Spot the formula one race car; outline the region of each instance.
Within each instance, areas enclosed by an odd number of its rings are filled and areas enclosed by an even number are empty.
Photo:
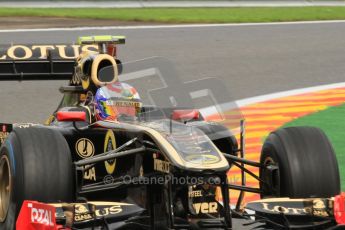
[[[245,149],[244,120],[240,124],[239,145],[234,134],[225,126],[210,120],[197,108],[178,105],[165,107],[156,103],[143,103],[142,93],[128,83],[120,81],[119,77],[130,79],[127,66],[117,59],[116,46],[125,42],[125,37],[109,36],[80,37],[80,46],[89,46],[75,60],[55,58],[49,50],[45,59],[29,60],[5,60],[0,63],[0,80],[70,80],[69,85],[60,88],[64,96],[59,106],[45,124],[0,124],[0,229],[198,229],[232,229],[234,218],[246,219],[249,224],[263,224],[265,228],[278,229],[324,229],[337,227],[345,223],[345,196],[340,194],[340,182],[337,161],[329,140],[320,129],[309,127],[297,127],[280,129],[271,133],[263,145],[260,163],[245,159]],[[229,183],[228,170],[237,166],[242,172],[241,184]],[[263,199],[243,205],[244,192],[259,193]],[[28,57],[27,47],[12,48],[12,56]],[[246,186],[246,174],[259,181],[259,188]],[[231,190],[240,190],[237,204],[230,205]],[[136,66],[144,66],[138,62],[132,70],[135,76],[146,74]],[[259,176],[250,170],[247,166],[259,168]],[[170,91],[160,95],[171,99]],[[91,51],[90,45],[97,50]]]

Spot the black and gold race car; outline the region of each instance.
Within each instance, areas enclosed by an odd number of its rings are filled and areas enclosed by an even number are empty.
[[[340,182],[337,160],[329,140],[321,130],[313,127],[295,127],[276,130],[269,135],[263,145],[260,163],[245,159],[245,122],[240,120],[239,139],[225,126],[208,118],[209,113],[197,106],[188,104],[198,94],[179,92],[183,87],[192,91],[192,85],[158,90],[158,86],[145,92],[145,83],[156,84],[149,76],[167,74],[163,82],[177,83],[166,60],[146,59],[127,64],[117,60],[116,45],[125,43],[125,38],[117,36],[80,37],[79,43],[83,52],[74,59],[67,59],[67,51],[58,57],[43,47],[46,56],[34,59],[26,46],[11,48],[12,60],[3,60],[0,64],[0,80],[70,80],[69,85],[59,88],[64,96],[58,107],[45,124],[0,124],[0,229],[203,229],[233,229],[233,219],[238,218],[247,220],[246,225],[262,226],[271,229],[326,229],[341,227],[345,222],[344,196],[340,192]],[[242,171],[240,181],[233,183],[228,179],[228,170],[235,167]],[[245,192],[260,194],[263,199],[243,205]],[[130,81],[137,79],[136,88],[121,88],[121,81]],[[246,186],[246,174],[259,182],[259,187]],[[229,204],[233,189],[241,191],[236,204]],[[259,168],[259,176],[250,170],[247,166]],[[224,95],[221,86],[212,95]],[[119,112],[119,106],[126,112]],[[200,83],[207,89],[208,84]],[[193,90],[202,94],[202,90]],[[134,97],[137,92],[141,97]]]

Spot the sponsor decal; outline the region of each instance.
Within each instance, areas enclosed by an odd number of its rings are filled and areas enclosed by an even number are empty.
[[[88,213],[89,211],[86,205],[87,204],[76,204],[75,207],[75,213],[78,214]]]
[[[313,201],[313,215],[318,216],[327,217],[331,215],[333,211],[333,202],[330,202],[330,200],[324,199],[325,200],[320,199],[316,199],[314,200]]]
[[[125,101],[119,101],[115,102],[115,105],[119,107],[140,107],[140,103],[139,102]]]
[[[202,190],[197,190],[193,191],[189,191],[188,194],[189,197],[192,198],[198,197],[202,197]]]
[[[87,220],[89,220],[93,219],[93,218],[86,204],[76,204],[74,210],[75,208],[75,212],[74,221],[79,222]]]
[[[208,164],[212,164],[216,163],[220,161],[220,158],[218,156],[207,154],[193,154],[195,155],[190,155],[185,157],[186,160],[191,163],[206,165]]]
[[[333,204],[331,200],[327,199],[317,199],[307,202],[309,206],[301,207],[288,207],[266,203],[262,203],[262,206],[263,210],[275,213],[281,213],[293,215],[311,215],[325,217],[331,216],[333,208]]]
[[[297,208],[285,207],[277,205],[273,206],[267,203],[262,203],[263,209],[264,210],[275,213],[293,214],[297,215],[306,214],[311,214],[312,212],[312,207]]]
[[[74,220],[75,222],[79,222],[84,221],[91,220],[93,219],[91,214],[77,214],[79,215],[75,215]]]
[[[76,45],[13,45],[13,46],[0,50],[0,60],[17,60],[40,59],[46,59],[49,51],[54,52],[52,53],[61,59],[75,59],[79,56],[81,52],[86,51],[97,51],[98,49],[97,45],[82,45],[84,46]]]
[[[77,222],[85,221],[94,219],[93,214],[89,209],[88,205],[86,204],[76,204],[75,207],[75,214],[74,221]],[[114,206],[101,207],[96,209],[94,212],[95,217],[102,217],[110,215],[115,215],[121,213],[123,210],[121,206],[122,205],[112,205]]]
[[[121,206],[120,205],[116,205],[114,206],[108,207],[97,209],[96,209],[95,213],[97,217],[101,217],[109,215],[114,215],[122,212],[123,211]]]
[[[154,170],[165,173],[170,173],[170,163],[159,159],[156,159],[155,157],[154,162]]]
[[[116,149],[116,141],[114,133],[112,130],[108,130],[105,137],[104,150],[104,152],[108,152],[112,150]],[[108,174],[113,174],[115,170],[116,164],[116,159],[111,159],[113,160],[108,160],[104,162],[106,170]]]
[[[55,208],[52,206],[45,204],[33,201],[24,201],[20,212],[16,223],[16,229],[41,229],[50,230],[56,229],[55,216]]]
[[[207,203],[208,202],[205,202],[201,203],[194,203],[193,205],[194,211],[195,209],[196,214],[208,214],[217,213],[218,207],[218,206],[217,202],[213,202]]]
[[[32,127],[37,126],[40,124],[28,123],[16,123],[12,125],[14,126],[14,127],[23,129]]]
[[[93,167],[84,172],[84,176],[83,178],[87,180],[91,180],[96,181],[96,172],[95,167]],[[85,167],[85,168],[89,166],[90,165],[87,165],[83,167]]]
[[[52,220],[52,211],[44,208],[35,208],[32,203],[29,203],[28,206],[31,210],[31,222],[33,223],[37,223],[48,226],[54,226],[54,222]]]
[[[318,209],[325,209],[326,207],[326,205],[323,200],[319,199],[315,199],[317,200],[313,200],[313,208]]]
[[[85,138],[81,138],[76,142],[75,147],[77,154],[82,158],[88,158],[93,156],[95,152],[95,148],[94,145],[89,139]]]

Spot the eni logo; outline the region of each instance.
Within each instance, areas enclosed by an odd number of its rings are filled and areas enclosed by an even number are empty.
[[[116,142],[114,133],[112,130],[108,130],[106,134],[104,146],[104,152],[108,152],[113,150],[116,149]],[[116,159],[111,159],[113,160],[108,160],[103,163],[105,163],[105,167],[108,174],[113,174],[114,170],[115,172],[116,163]]]
[[[89,139],[85,138],[82,138],[77,141],[75,146],[77,154],[82,158],[88,158],[93,156],[95,152],[95,148],[94,145]]]

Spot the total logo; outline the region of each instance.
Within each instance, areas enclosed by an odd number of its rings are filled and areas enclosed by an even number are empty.
[[[31,208],[31,222],[33,223],[37,223],[42,224],[48,226],[54,226],[54,224],[52,220],[52,212],[49,210],[37,208],[33,207],[33,204],[29,202],[28,207]]]
[[[32,229],[51,230],[55,230],[57,225],[56,226],[55,217],[55,207],[45,204],[33,201],[24,201],[16,223],[16,229]]]

